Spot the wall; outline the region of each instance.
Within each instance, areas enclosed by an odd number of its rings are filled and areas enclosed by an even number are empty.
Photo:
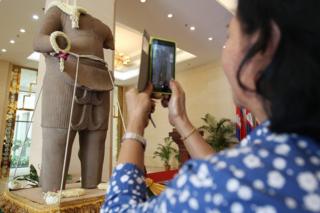
[[[86,8],[90,14],[101,20],[110,27],[113,32],[114,30],[114,6],[115,0],[110,0],[104,1],[96,0],[90,1],[82,0],[78,0],[77,2],[79,6]],[[42,136],[40,120],[41,120],[41,104],[39,104],[38,108],[35,115],[35,121],[33,127],[33,129],[30,159],[30,163],[34,164],[37,168],[39,170],[41,163]],[[69,174],[72,174],[75,179],[79,178],[81,173],[80,164],[77,154],[78,154],[79,146],[78,138],[77,136],[74,142],[72,155],[69,170]],[[110,148],[111,135],[109,130],[106,142],[106,148],[103,172],[103,180],[107,180],[109,176],[109,168],[110,158],[111,154],[109,152]],[[42,57],[39,64],[39,72],[38,79],[39,77],[38,93],[40,90],[41,84],[45,71],[45,63]],[[111,69],[113,64],[112,59],[112,51],[105,51],[105,58]],[[53,0],[47,0],[47,4],[52,1]]]
[[[201,119],[206,113],[210,113],[217,118],[228,118],[234,120],[235,116],[235,110],[230,89],[221,67],[217,62],[216,64],[209,64],[188,70],[176,72],[176,78],[182,85],[186,94],[187,109],[189,117],[195,127],[199,127],[203,124]],[[163,143],[163,139],[168,136],[168,132],[173,131],[168,121],[168,114],[167,109],[162,108],[160,103],[157,103],[156,110],[153,116],[153,118],[157,126],[155,129],[152,125],[149,125],[145,133],[145,137],[147,138],[148,142],[146,153],[146,165],[149,171],[153,171],[162,170],[162,163],[160,160],[151,158],[156,148],[158,143]]]
[[[0,60],[0,106],[0,137],[1,145],[2,143],[4,138],[5,126],[5,122],[7,110],[8,97],[8,93],[10,77],[10,73],[11,65],[9,62]],[[0,147],[0,153],[2,153],[2,145]],[[2,155],[0,155],[0,163],[1,161]]]

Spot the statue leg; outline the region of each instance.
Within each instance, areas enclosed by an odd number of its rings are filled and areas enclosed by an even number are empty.
[[[60,190],[61,180],[63,168],[64,159],[66,144],[67,135],[68,129],[46,128],[42,128],[43,136],[42,159],[40,177],[41,186],[43,192],[52,191],[56,191]],[[69,139],[70,139],[67,158],[65,176],[63,182],[63,190],[65,187],[65,183],[70,160],[73,141],[75,137],[76,133],[75,131],[71,130]]]
[[[87,189],[92,188],[96,188],[99,183],[101,183],[103,164],[105,148],[105,142],[106,138],[107,130],[99,131],[92,131],[84,130],[79,133],[80,139],[80,145],[79,156],[81,163],[81,173],[82,187]]]

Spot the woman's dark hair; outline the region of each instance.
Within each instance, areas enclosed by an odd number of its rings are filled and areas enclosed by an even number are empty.
[[[238,82],[243,89],[250,90],[241,82],[240,77],[242,69],[257,53],[265,51],[271,38],[272,28],[272,22],[277,24],[281,32],[281,37],[280,42],[272,61],[265,69],[260,71],[256,83],[256,93],[259,94],[265,103],[265,109],[271,121],[271,130],[278,133],[288,132],[291,133],[296,133],[320,139],[320,0],[238,0],[237,16],[240,21],[241,27],[243,32],[248,35],[259,32],[259,37],[256,43],[248,51],[239,68],[237,76]]]

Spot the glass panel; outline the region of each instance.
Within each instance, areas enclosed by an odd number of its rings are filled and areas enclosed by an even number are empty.
[[[17,110],[16,117],[16,122],[30,122],[32,117],[33,111],[23,110]]]
[[[22,68],[21,70],[20,87],[20,91],[36,92],[35,90],[35,86],[37,83],[37,71],[25,69]]]
[[[18,101],[17,105],[18,109],[27,109],[34,110],[35,106],[35,101],[36,95],[35,93],[25,92],[19,92]]]
[[[28,167],[29,163],[29,158],[31,141],[32,129],[32,123],[31,123],[33,112],[35,108],[36,95],[35,92],[37,80],[37,71],[30,70],[21,68],[20,87],[20,91],[18,97],[17,109],[16,114],[16,120],[13,141],[13,145],[11,151],[11,168],[21,168]]]
[[[27,167],[28,167],[29,163],[29,155],[30,151],[32,127],[31,122],[19,121],[17,121],[15,125],[15,131],[11,153],[12,158],[11,161],[11,168],[16,168],[18,165],[18,168]],[[19,164],[18,163],[18,162],[20,154],[21,153]]]

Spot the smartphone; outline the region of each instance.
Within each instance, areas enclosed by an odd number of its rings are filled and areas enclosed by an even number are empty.
[[[139,92],[140,92],[144,91],[147,86],[149,79],[149,73],[150,65],[149,61],[150,57],[149,55],[150,47],[150,36],[149,34],[145,29],[143,34],[142,41],[142,47],[140,65],[140,71],[139,76],[138,83],[137,87]]]
[[[176,51],[176,46],[175,42],[160,39],[156,38],[152,38],[150,45],[150,64],[149,62],[150,70],[149,79],[153,85],[154,89],[153,93],[171,94],[170,84],[170,80],[175,78]]]

